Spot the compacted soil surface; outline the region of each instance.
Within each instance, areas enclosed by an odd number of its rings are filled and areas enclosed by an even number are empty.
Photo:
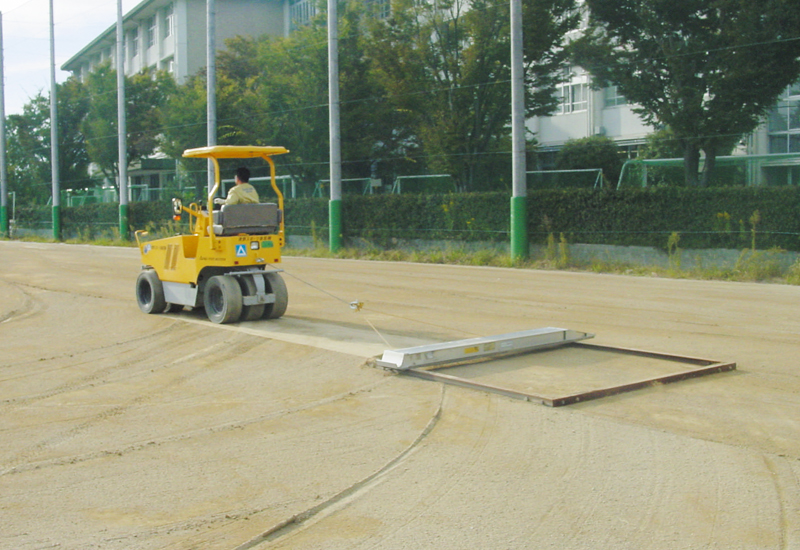
[[[198,310],[148,316],[138,309],[133,292],[141,261],[137,249],[1,241],[0,246],[0,549],[27,549],[476,549],[665,550],[800,549],[800,288],[791,286],[642,278],[596,274],[285,257],[281,265],[290,296],[286,315],[277,320],[214,325]],[[593,343],[735,362],[736,370],[557,408],[396,374],[373,366],[383,350],[543,327],[561,327],[596,334]],[[515,384],[534,394],[546,395],[647,378],[664,365],[616,359],[581,350],[554,350],[542,355],[462,369],[462,375],[495,384]]]

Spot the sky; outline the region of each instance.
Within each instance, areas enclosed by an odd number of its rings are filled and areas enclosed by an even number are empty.
[[[49,97],[50,81],[49,0],[0,0],[0,10],[2,14],[5,111],[6,115],[21,113],[25,104],[42,90]],[[70,74],[59,68],[104,31],[117,23],[117,0],[53,0],[56,72],[57,82],[63,82]],[[125,14],[139,4],[141,0],[122,0],[122,9]]]

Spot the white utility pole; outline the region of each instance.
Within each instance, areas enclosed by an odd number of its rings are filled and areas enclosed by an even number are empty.
[[[5,114],[4,85],[4,68],[3,45],[3,33],[2,12],[0,12],[0,236],[9,236],[9,220],[7,202],[8,187],[7,174],[6,143]]]
[[[526,208],[527,200],[526,165],[525,115],[524,92],[524,67],[522,17],[522,5],[521,0],[511,0],[511,57],[512,111],[512,185],[513,195],[511,199],[511,241],[510,245],[512,259],[523,259],[529,255],[529,249]]]
[[[327,29],[328,33],[329,95],[330,184],[329,221],[329,247],[332,252],[338,251],[342,247],[341,192],[341,147],[340,124],[339,73],[338,48],[338,17],[337,0],[328,0]]]
[[[215,0],[207,0],[207,146],[213,146],[217,144],[217,121],[216,98],[216,23]],[[214,163],[210,158],[208,161],[208,181],[207,186],[209,195],[215,184],[214,171]],[[209,211],[212,205],[208,205]]]
[[[129,221],[128,180],[127,165],[127,128],[125,82],[125,48],[122,5],[122,0],[117,0],[116,49],[116,60],[118,127],[118,163],[119,185],[119,228],[120,234],[124,239],[128,235]]]
[[[51,163],[52,185],[52,212],[53,238],[57,241],[61,240],[60,192],[59,169],[58,130],[57,101],[54,29],[54,17],[53,0],[49,0],[50,27],[50,113],[51,135]]]

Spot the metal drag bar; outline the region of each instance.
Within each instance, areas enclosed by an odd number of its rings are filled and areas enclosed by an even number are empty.
[[[462,362],[521,353],[563,345],[594,337],[592,334],[561,328],[547,327],[487,337],[481,337],[394,350],[385,350],[381,359],[377,360],[377,366],[403,371],[414,368]]]
[[[717,373],[736,370],[736,363],[710,360],[691,357],[686,357],[639,350],[580,343],[574,343],[575,348],[586,347],[598,350],[698,365],[700,367],[676,373],[588,391],[558,396],[545,396],[524,392],[437,372],[434,370],[410,369],[398,372],[409,376],[502,395],[511,398],[538,402],[549,407],[559,407],[641,389],[661,384],[671,383]]]
[[[552,407],[563,406],[645,388],[659,384],[671,383],[712,374],[736,370],[736,363],[635,349],[577,342],[594,335],[563,329],[547,328],[486,338],[479,338],[436,345],[384,352],[384,358],[376,364],[409,376],[502,395],[511,398],[537,402]],[[557,396],[545,396],[525,392],[442,373],[437,371],[481,360],[491,360],[492,354],[507,355],[556,347],[560,345],[676,362],[695,367],[680,372],[582,392]],[[469,356],[464,349],[503,341],[527,344],[504,353],[493,350],[470,350]],[[562,340],[557,339],[560,333]]]

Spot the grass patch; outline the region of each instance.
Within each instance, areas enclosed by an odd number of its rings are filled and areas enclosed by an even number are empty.
[[[735,266],[731,268],[715,267],[696,267],[689,269],[681,267],[677,235],[672,235],[668,267],[646,266],[608,260],[594,259],[588,264],[578,262],[571,258],[567,241],[562,234],[558,242],[551,236],[541,256],[522,260],[513,260],[508,252],[494,249],[469,250],[460,246],[422,250],[382,249],[377,247],[355,248],[344,248],[334,254],[319,240],[313,248],[298,248],[284,247],[283,254],[287,256],[326,258],[473,266],[485,266],[524,269],[581,271],[587,272],[636,276],[748,282],[764,282],[795,285],[800,285],[800,260],[787,267],[780,259],[781,249],[762,251],[747,249],[742,251]],[[63,242],[70,244],[86,244],[104,246],[136,247],[135,240],[123,239],[115,228],[104,235],[91,235],[85,232]],[[179,223],[171,222],[157,227],[151,224],[145,229],[149,232],[146,241],[188,232]],[[54,239],[32,235],[13,239],[3,236],[0,240],[16,240],[28,242],[55,243]]]
[[[414,250],[408,251],[396,249],[385,250],[374,248],[345,248],[334,254],[324,247],[306,248],[284,248],[284,255],[288,256],[332,258],[475,266],[486,266],[525,269],[581,271],[599,273],[646,277],[753,282],[765,282],[796,285],[800,285],[800,260],[788,268],[779,260],[780,249],[761,251],[743,250],[735,266],[730,268],[712,266],[706,267],[682,268],[679,256],[681,250],[674,246],[667,267],[640,265],[596,259],[587,264],[577,262],[570,257],[567,244],[563,238],[560,243],[551,238],[541,257],[522,260],[512,260],[509,253],[497,250],[485,250],[469,251],[460,247],[432,250]]]

